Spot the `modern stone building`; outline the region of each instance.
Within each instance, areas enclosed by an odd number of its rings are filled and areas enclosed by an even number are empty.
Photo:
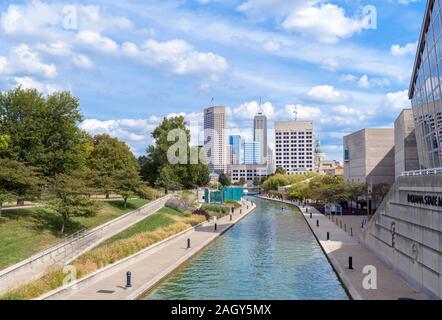
[[[419,163],[416,139],[413,114],[412,109],[404,109],[396,120],[395,123],[395,178],[399,177],[402,173],[419,169]]]
[[[282,121],[274,123],[276,146],[276,159],[275,163],[276,167],[283,167],[288,174],[304,174],[308,172],[312,172],[314,169],[314,125],[313,121]]]
[[[233,183],[237,183],[243,178],[248,184],[252,184],[256,177],[260,178],[264,178],[268,176],[268,170],[267,165],[253,164],[242,164],[238,165],[234,165],[230,166],[230,176]]]
[[[442,37],[441,1],[428,0],[418,47],[409,93],[412,102],[416,133],[416,140],[420,170],[405,172],[401,174],[362,234],[361,239],[374,253],[393,267],[420,290],[434,298],[442,299],[442,180],[441,155],[442,119],[441,88],[439,73],[442,68]],[[403,127],[399,120],[397,133],[400,145],[408,130]],[[403,159],[415,158],[414,151],[404,143]],[[408,163],[400,158],[398,171]],[[402,115],[405,123],[406,116]]]
[[[364,129],[344,137],[344,172],[346,181],[365,183],[369,185],[382,184],[393,184],[395,179],[394,140],[394,129],[381,129],[371,128],[369,129]]]
[[[260,113],[254,117],[254,142],[256,142],[259,146],[260,151],[259,154],[258,164],[265,164],[267,161],[268,144],[268,140],[267,135],[268,135],[267,128],[267,118],[262,112],[258,112]]]
[[[227,166],[228,162],[227,153],[227,139],[226,135],[227,119],[226,111],[225,107],[211,107],[204,110],[204,146],[209,166],[210,172],[219,174],[227,172]]]

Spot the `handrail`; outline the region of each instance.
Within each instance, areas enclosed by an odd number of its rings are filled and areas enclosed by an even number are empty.
[[[402,173],[402,176],[414,176],[431,175],[442,174],[442,166],[441,168],[425,169],[420,170],[408,171]]]
[[[1,278],[12,272],[13,272],[41,258],[59,250],[59,249],[70,245],[97,233],[119,221],[127,217],[128,216],[138,214],[142,211],[149,207],[153,206],[171,196],[167,195],[163,197],[150,202],[143,206],[133,211],[127,213],[102,225],[99,226],[87,232],[86,233],[86,229],[81,230],[69,236],[65,239],[63,239],[58,243],[18,263],[0,271],[0,278]]]

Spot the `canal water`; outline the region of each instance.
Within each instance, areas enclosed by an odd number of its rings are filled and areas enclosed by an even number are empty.
[[[331,300],[343,300],[349,298],[299,210],[293,207],[265,200],[253,198],[257,205],[256,210],[236,225],[186,264],[147,295],[146,299],[206,300]],[[284,205],[285,211],[281,210]]]

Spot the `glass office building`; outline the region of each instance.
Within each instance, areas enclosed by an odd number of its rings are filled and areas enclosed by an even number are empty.
[[[259,164],[260,160],[260,153],[261,155],[260,148],[260,144],[257,142],[243,142],[244,160],[244,164]]]
[[[232,164],[238,164],[242,163],[242,151],[241,153],[242,145],[242,140],[241,136],[237,135],[232,135],[234,136],[229,136],[229,143],[232,147]]]
[[[442,0],[428,0],[423,25],[420,37],[414,69],[409,92],[409,96],[412,102],[413,112],[415,123],[420,167],[423,169],[438,168],[442,166],[442,106],[441,101],[442,79]]]

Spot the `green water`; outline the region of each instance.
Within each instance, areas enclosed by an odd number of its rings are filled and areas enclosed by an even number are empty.
[[[284,300],[337,300],[349,299],[346,293],[300,212],[293,207],[286,206],[285,213],[281,211],[281,204],[274,202],[253,198],[258,208],[202,252],[189,261],[186,265],[148,294],[147,299],[212,300],[249,300],[253,299]]]

